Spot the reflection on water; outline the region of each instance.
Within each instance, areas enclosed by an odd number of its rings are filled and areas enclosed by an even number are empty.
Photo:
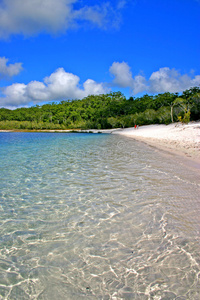
[[[200,269],[199,248],[199,199],[200,189],[199,176],[183,165],[174,157],[166,158],[158,151],[141,143],[121,137],[109,135],[38,133],[0,133],[0,299],[135,299],[187,299],[196,300],[200,299],[199,280]]]

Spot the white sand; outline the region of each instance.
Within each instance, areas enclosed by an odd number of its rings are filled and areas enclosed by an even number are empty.
[[[200,122],[189,122],[191,123],[182,125],[181,123],[175,123],[168,125],[152,125],[142,126],[137,129],[133,128],[129,128],[118,130],[111,132],[114,134],[118,134],[143,141],[158,148],[164,149],[178,154],[183,154],[188,157],[200,163]]]

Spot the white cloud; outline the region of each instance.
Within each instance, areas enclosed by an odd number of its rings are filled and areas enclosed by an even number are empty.
[[[27,104],[26,90],[26,86],[25,84],[15,83],[10,86],[6,87],[3,92],[6,97],[4,98],[0,98],[0,107],[2,102],[3,105],[2,106],[6,105],[7,106],[17,105],[19,104],[22,106],[26,104]]]
[[[147,82],[144,76],[140,75],[137,75],[134,77],[133,84],[131,87],[133,91],[134,94],[139,94],[137,93],[144,92],[147,88]]]
[[[93,80],[89,79],[85,81],[83,85],[84,89],[85,96],[93,94],[102,94],[104,90],[106,92],[110,91],[106,88],[104,88],[103,83],[97,83]]]
[[[44,78],[43,82],[37,81],[32,81],[26,85],[23,83],[16,83],[2,89],[2,94],[0,98],[0,107],[5,107],[14,108],[22,106],[26,106],[34,104],[59,100],[74,99],[81,99],[91,94],[101,94],[108,93],[110,90],[102,83],[98,83],[91,79],[87,79],[81,87],[80,82],[80,78],[76,75],[66,72],[63,68],[59,68],[49,76]],[[130,88],[130,93],[133,95],[146,92],[150,93],[181,92],[192,87],[200,85],[200,75],[191,75],[185,74],[181,75],[177,70],[166,67],[152,73],[148,80],[141,75],[132,76],[131,70],[128,64],[124,62],[120,63],[115,61],[110,68],[110,73],[115,76],[112,84],[120,88]]]
[[[124,7],[120,7],[114,8],[109,2],[105,2],[100,5],[89,6],[85,6],[82,8],[73,12],[73,15],[74,19],[84,21],[88,21],[93,24],[100,28],[106,29],[111,27],[118,28],[120,23],[121,23],[121,19],[120,10]]]
[[[180,92],[192,86],[194,82],[194,78],[193,80],[188,74],[181,75],[177,70],[168,68],[169,67],[164,67],[155,72],[153,72],[149,79],[149,90],[154,93],[169,92]]]
[[[124,62],[120,63],[118,62],[114,62],[110,68],[109,70],[112,75],[114,75],[114,77],[113,84],[120,87],[132,87],[133,83],[132,72],[131,74],[130,68],[128,64]]]
[[[193,78],[195,79],[192,79],[191,83],[192,81],[192,86],[200,86],[200,75],[197,75]]]
[[[78,87],[79,81],[79,77],[71,73],[67,73],[63,68],[59,68],[53,73],[48,77],[45,78],[44,81],[47,87],[48,87],[48,91],[50,95],[51,99],[50,100],[57,99],[55,100],[61,99],[67,95],[68,98],[77,98],[77,96],[81,96],[81,92],[82,92]]]
[[[27,36],[41,32],[54,33],[63,32],[70,27],[77,25],[81,19],[81,21],[86,21],[104,29],[109,24],[109,26],[115,26],[119,21],[119,9],[115,9],[107,2],[100,4],[102,5],[86,6],[81,7],[78,9],[74,9],[74,4],[80,2],[76,0],[6,0],[2,0],[0,3],[0,37],[5,38],[12,34],[23,34]]]
[[[21,33],[25,35],[29,35],[34,34],[40,31],[44,31],[56,33],[58,31],[65,29],[70,21],[70,17],[72,5],[76,0],[56,0],[58,1],[50,0],[3,0],[0,6],[0,36],[3,37],[7,36],[10,34]]]
[[[192,87],[200,85],[200,75],[196,75],[194,78],[186,74],[181,75],[180,72],[175,69],[171,69],[167,67],[161,68],[157,71],[153,72],[148,79],[141,75],[136,75],[133,79],[132,75],[131,70],[128,64],[124,62],[120,63],[115,61],[110,68],[110,73],[115,76],[112,84],[121,87],[129,87],[132,92],[131,93],[135,95],[136,94],[144,92],[155,93],[160,93],[169,92],[173,93],[177,92],[181,92]]]
[[[11,77],[20,73],[23,68],[22,67],[22,63],[16,63],[7,65],[8,59],[4,57],[0,57],[0,79],[8,77]]]
[[[81,99],[91,94],[101,94],[106,93],[109,91],[102,83],[98,83],[90,79],[86,80],[83,84],[83,88],[80,88],[79,83],[80,79],[78,76],[71,73],[67,73],[63,68],[59,68],[42,82],[36,81],[32,81],[26,85],[18,83],[13,84],[3,89],[3,97],[0,98],[0,107],[15,107],[27,105],[31,103],[39,103],[47,101],[71,99]]]
[[[26,101],[27,103],[31,101],[31,100],[35,101],[39,101],[37,100],[40,99],[44,101],[48,101],[50,95],[49,91],[47,87],[44,83],[37,81],[31,81],[27,86],[26,84],[25,89],[24,94],[26,98]]]

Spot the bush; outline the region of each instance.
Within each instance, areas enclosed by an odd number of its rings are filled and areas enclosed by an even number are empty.
[[[178,120],[182,123],[188,124],[190,121],[190,113],[191,115],[190,110],[186,111],[186,109],[183,118],[182,116],[178,116]]]

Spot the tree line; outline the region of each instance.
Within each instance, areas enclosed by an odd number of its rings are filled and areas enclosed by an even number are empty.
[[[200,119],[200,87],[194,87],[186,90],[180,95],[177,93],[165,93],[154,95],[150,95],[146,94],[141,97],[136,98],[132,97],[128,99],[120,92],[115,92],[99,95],[90,95],[81,100],[70,100],[45,104],[41,106],[37,105],[29,108],[18,108],[14,110],[10,110],[5,108],[0,108],[0,129],[38,130],[51,129],[102,129],[123,127],[131,127],[135,125],[162,124],[167,124],[179,121],[187,123],[191,120],[195,121]]]

